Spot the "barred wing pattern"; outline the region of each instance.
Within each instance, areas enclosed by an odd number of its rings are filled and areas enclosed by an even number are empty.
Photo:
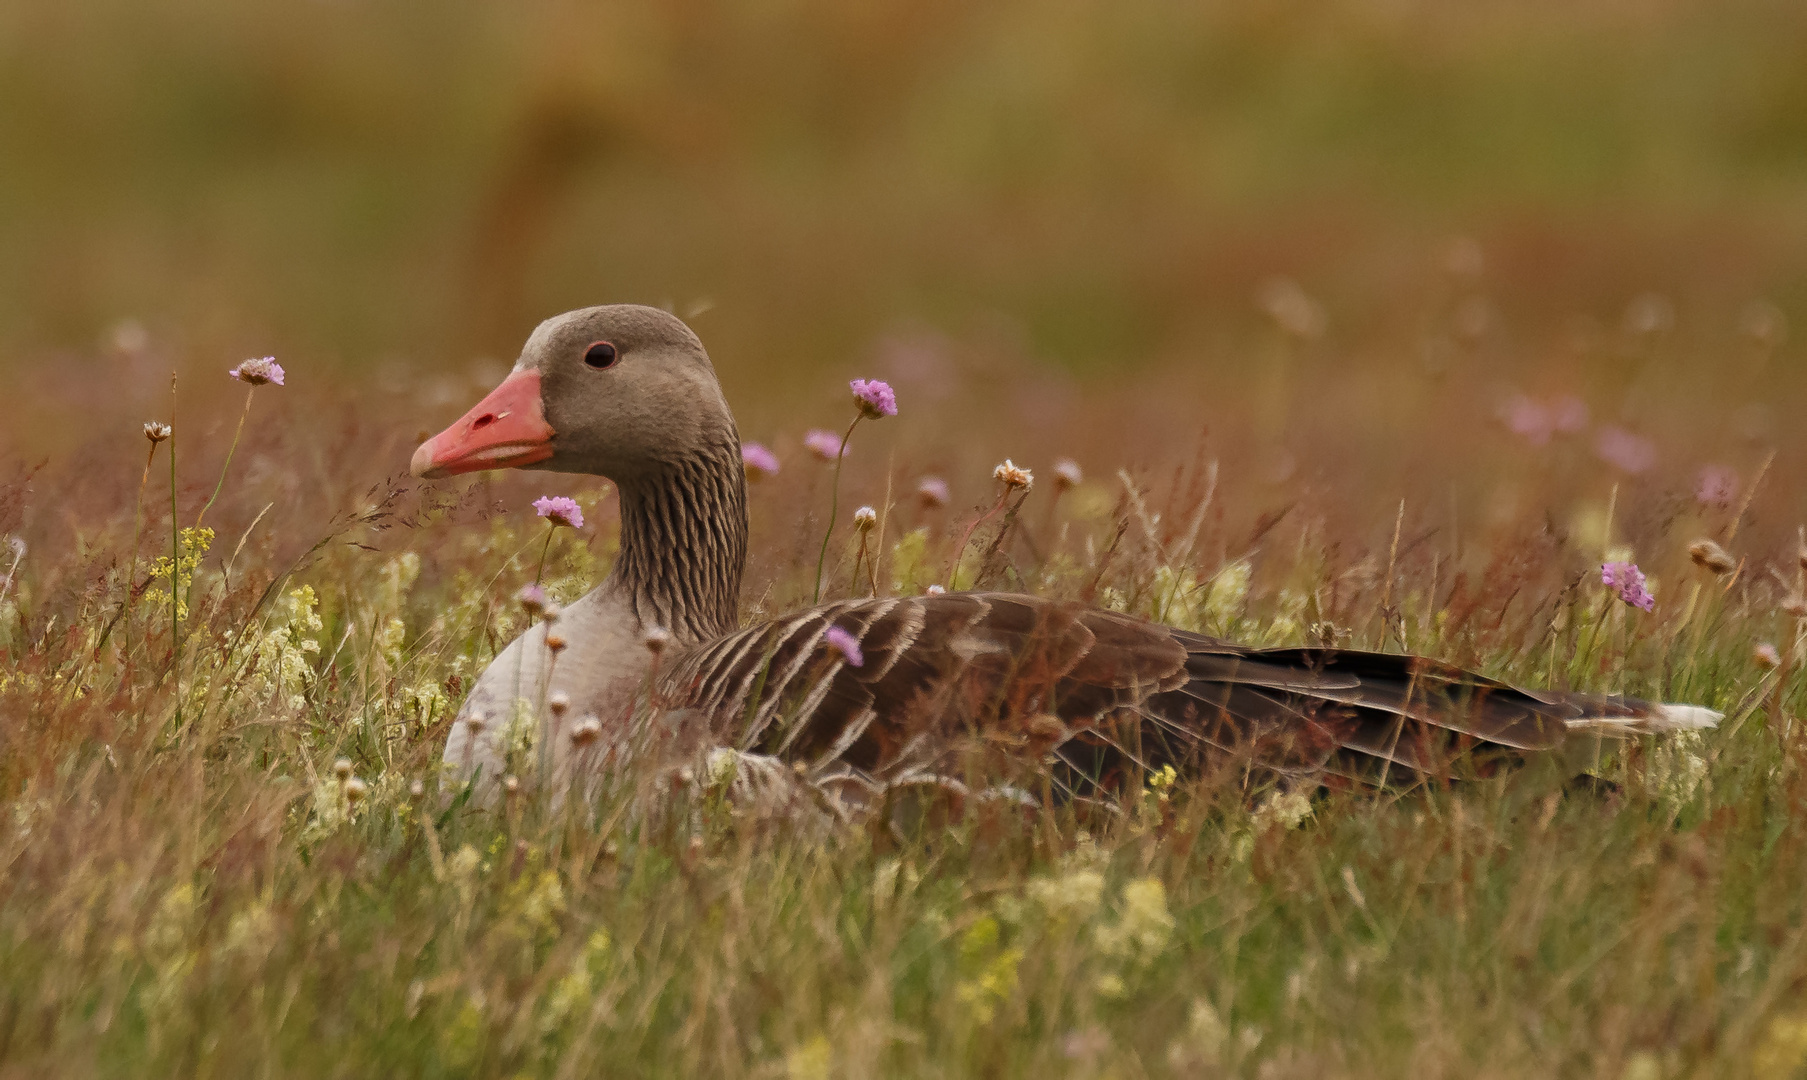
[[[712,740],[746,755],[780,759],[849,805],[860,805],[899,785],[932,784],[967,792],[975,782],[1015,784],[1031,772],[1049,776],[1063,797],[1088,798],[1120,790],[1126,780],[1169,764],[1194,773],[1226,765],[1307,782],[1385,786],[1458,773],[1500,752],[1513,756],[1558,747],[1570,727],[1633,723],[1653,708],[1640,701],[1594,695],[1526,692],[1426,658],[1319,648],[1247,648],[1116,613],[1017,594],[947,594],[924,597],[841,601],[749,628],[678,654],[659,677],[654,705],[700,719]],[[851,634],[864,654],[858,667],[822,639],[831,625]]]

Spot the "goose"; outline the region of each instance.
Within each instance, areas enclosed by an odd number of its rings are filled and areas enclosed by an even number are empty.
[[[1322,647],[1250,647],[1076,603],[996,591],[842,599],[742,627],[738,607],[748,536],[746,481],[737,427],[701,341],[683,321],[657,308],[614,304],[561,313],[535,328],[511,373],[464,416],[417,448],[410,470],[423,479],[507,468],[593,475],[611,480],[619,497],[619,550],[610,572],[594,590],[513,640],[475,682],[448,733],[442,767],[491,802],[524,722],[536,745],[532,781],[562,788],[610,767],[633,738],[656,729],[736,777],[783,777],[843,818],[859,815],[895,792],[930,786],[962,798],[972,793],[1103,801],[1169,765],[1194,776],[1220,768],[1286,785],[1383,788],[1492,768],[1488,763],[1551,756],[1580,734],[1610,737],[1712,728],[1723,714],[1698,706],[1653,703],[1621,696],[1517,688],[1428,657]]]

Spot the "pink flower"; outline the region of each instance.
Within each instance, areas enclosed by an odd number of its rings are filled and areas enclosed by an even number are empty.
[[[895,393],[889,384],[880,380],[855,379],[849,383],[855,402],[863,417],[873,419],[897,415],[898,409]]]
[[[1634,474],[1644,472],[1654,465],[1657,457],[1657,449],[1653,441],[1618,427],[1606,427],[1601,429],[1597,437],[1595,448],[1596,453],[1601,459],[1627,473]]]
[[[1508,429],[1534,446],[1542,446],[1548,443],[1555,429],[1555,423],[1549,410],[1535,400],[1523,395],[1516,395],[1505,403],[1501,411],[1501,417]]]
[[[1718,465],[1707,465],[1699,470],[1696,478],[1695,495],[1697,502],[1704,506],[1719,508],[1729,507],[1738,494],[1740,483],[1738,473],[1729,467]]]
[[[864,658],[858,640],[848,631],[838,626],[830,626],[823,635],[824,643],[841,653],[848,665],[854,667],[863,667]]]
[[[928,475],[920,481],[916,493],[919,500],[925,508],[938,508],[946,506],[950,500],[950,492],[945,479]]]
[[[747,442],[742,445],[743,463],[748,480],[757,480],[778,474],[780,470],[780,461],[767,447],[757,442]]]
[[[820,429],[812,429],[804,437],[804,446],[821,460],[831,462],[846,455],[846,449],[840,436],[832,432]]]
[[[574,500],[568,497],[542,496],[532,504],[541,517],[549,519],[554,526],[566,526],[574,528],[581,528],[585,521],[580,507]]]
[[[1623,602],[1648,612],[1654,609],[1654,597],[1648,592],[1646,576],[1634,563],[1622,562],[1607,562],[1602,565],[1601,571],[1603,584],[1615,590]]]
[[[547,596],[538,584],[529,584],[521,588],[516,595],[517,601],[531,614],[537,615],[546,609],[548,602]]]
[[[1587,427],[1590,417],[1589,409],[1583,400],[1573,395],[1565,395],[1552,400],[1548,406],[1548,413],[1552,426],[1557,433],[1568,434],[1577,434]]]
[[[273,356],[246,360],[228,372],[231,377],[255,386],[270,383],[280,386],[284,384],[284,370]]]

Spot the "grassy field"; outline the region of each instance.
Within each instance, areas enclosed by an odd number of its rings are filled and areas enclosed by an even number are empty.
[[[1202,435],[1198,452],[1119,474],[1096,431],[1085,483],[1061,493],[1045,456],[1024,454],[1041,478],[986,567],[969,558],[961,580],[1083,598],[1241,640],[1420,650],[1533,684],[1612,689],[1727,709],[1722,731],[1611,749],[1592,763],[1617,793],[1565,795],[1540,769],[1481,786],[1374,797],[1254,798],[1157,777],[1119,817],[978,815],[906,837],[880,826],[815,841],[745,821],[706,796],[677,824],[638,826],[626,807],[660,777],[622,776],[596,803],[557,810],[525,793],[494,815],[444,803],[436,757],[462,689],[524,622],[512,593],[536,574],[544,532],[525,502],[539,492],[576,494],[593,521],[554,535],[543,574],[555,598],[573,599],[608,569],[614,524],[606,483],[547,475],[419,484],[398,473],[410,439],[375,388],[322,390],[292,361],[287,387],[251,391],[247,432],[226,464],[239,407],[185,407],[157,450],[123,419],[98,450],[15,476],[0,493],[9,532],[33,511],[0,604],[0,785],[0,1055],[8,1075],[1105,1075],[1796,1076],[1807,1066],[1807,852],[1800,630],[1797,537],[1772,519],[1794,481],[1773,454],[1714,491],[1674,463],[1634,476],[1597,458],[1594,432],[1525,439],[1495,420],[1395,450],[1480,477],[1432,502],[1351,513],[1334,448],[1299,441],[1289,475],[1256,454],[1232,469]],[[910,396],[853,451],[842,500],[882,507],[880,588],[912,592],[948,573],[954,540],[993,499],[989,458],[951,445],[941,424],[982,424],[984,394],[915,428]],[[755,486],[750,618],[807,597],[830,472],[799,450],[795,430],[772,438],[785,470]],[[1619,603],[1599,583],[1600,560],[1639,558],[1659,600],[1651,615]],[[176,450],[180,656],[172,668],[169,451]],[[1089,413],[1106,433],[1134,425],[1140,398],[1096,394]],[[1725,542],[1739,566],[1722,577],[1691,563],[1686,545],[1708,535]],[[930,467],[953,483],[949,507],[924,508],[912,492]],[[830,594],[851,588],[855,537],[842,526]],[[832,425],[846,410],[831,386],[797,418]],[[1493,474],[1530,473],[1503,517]]]
[[[398,4],[347,0],[292,10],[220,0],[0,5],[0,688],[0,1078],[54,1076],[1604,1076],[1614,1080],[1807,1075],[1806,449],[1798,434],[1807,303],[1807,10],[1790,3],[1001,3]],[[412,481],[408,453],[498,382],[533,322],[564,307],[612,301],[669,302],[707,342],[745,437],[771,446],[784,469],[754,486],[747,620],[806,602],[828,513],[830,471],[801,448],[806,429],[845,424],[847,378],[894,382],[901,415],[860,429],[842,481],[828,596],[856,588],[851,506],[878,508],[876,587],[902,594],[946,578],[1006,456],[1037,473],[1019,514],[979,529],[959,581],[1087,600],[1238,640],[1418,651],[1531,685],[1619,691],[1726,710],[1718,732],[1608,747],[1587,762],[1610,785],[1566,791],[1553,767],[1464,788],[1284,799],[1157,776],[1115,816],[976,814],[935,829],[806,837],[744,819],[704,791],[654,826],[629,811],[664,776],[620,775],[592,804],[552,807],[528,789],[489,814],[442,790],[437,754],[465,689],[526,620],[511,598],[542,569],[538,494],[577,496],[591,521],[554,535],[542,572],[555,599],[574,599],[609,570],[617,524],[606,482],[541,474]],[[1630,609],[1601,586],[1601,562],[1624,558],[1648,572],[1656,610]],[[248,391],[223,370],[274,352],[288,383]],[[1688,554],[1707,538],[1735,561],[1717,574]],[[944,508],[917,499],[924,476],[948,481]],[[1069,490],[1053,483],[1062,457],[1086,472]]]

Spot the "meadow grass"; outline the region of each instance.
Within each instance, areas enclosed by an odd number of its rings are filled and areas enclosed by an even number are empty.
[[[941,581],[1083,599],[1241,641],[1418,650],[1528,684],[1615,690],[1726,709],[1719,732],[1603,747],[1582,763],[1609,784],[1578,790],[1555,764],[1461,787],[1308,798],[1160,775],[1115,813],[974,811],[956,821],[807,837],[701,796],[656,819],[630,810],[661,777],[617,775],[592,799],[555,806],[525,787],[495,812],[473,809],[442,783],[437,756],[464,689],[526,620],[511,597],[537,576],[555,601],[574,600],[609,568],[614,530],[607,483],[543,475],[425,484],[371,475],[405,459],[406,438],[343,396],[274,387],[262,393],[211,518],[220,531],[188,530],[172,563],[156,479],[133,508],[144,444],[21,471],[0,490],[0,527],[29,539],[0,599],[0,1069],[5,1075],[834,1076],[1798,1076],[1807,1065],[1807,783],[1799,625],[1787,605],[1801,584],[1792,531],[1759,514],[1778,480],[1746,470],[1743,495],[1721,506],[1658,498],[1650,480],[1613,479],[1584,449],[1481,440],[1542,470],[1514,517],[1457,536],[1422,509],[1370,503],[1359,527],[1341,525],[1324,490],[1254,480],[1207,454],[1113,477],[1107,445],[1090,446],[1095,475],[1072,487],[1038,464],[1036,487],[1002,504],[974,448],[854,449],[843,498],[882,511],[870,537],[845,527],[833,537],[826,596],[846,595],[863,545],[877,556],[859,585],[909,593]],[[783,472],[756,485],[748,618],[808,601],[831,473],[790,440]],[[225,396],[177,416],[179,526],[216,487],[237,405]],[[1599,561],[1630,544],[1656,579],[1656,613],[1631,610],[1599,586]],[[547,536],[523,494],[575,494],[591,522]],[[963,497],[938,510],[911,497],[920,459],[943,461]],[[1686,544],[1709,534],[1728,544],[1740,566],[1722,577],[1689,563]],[[180,665],[172,669],[171,603],[182,604]]]

